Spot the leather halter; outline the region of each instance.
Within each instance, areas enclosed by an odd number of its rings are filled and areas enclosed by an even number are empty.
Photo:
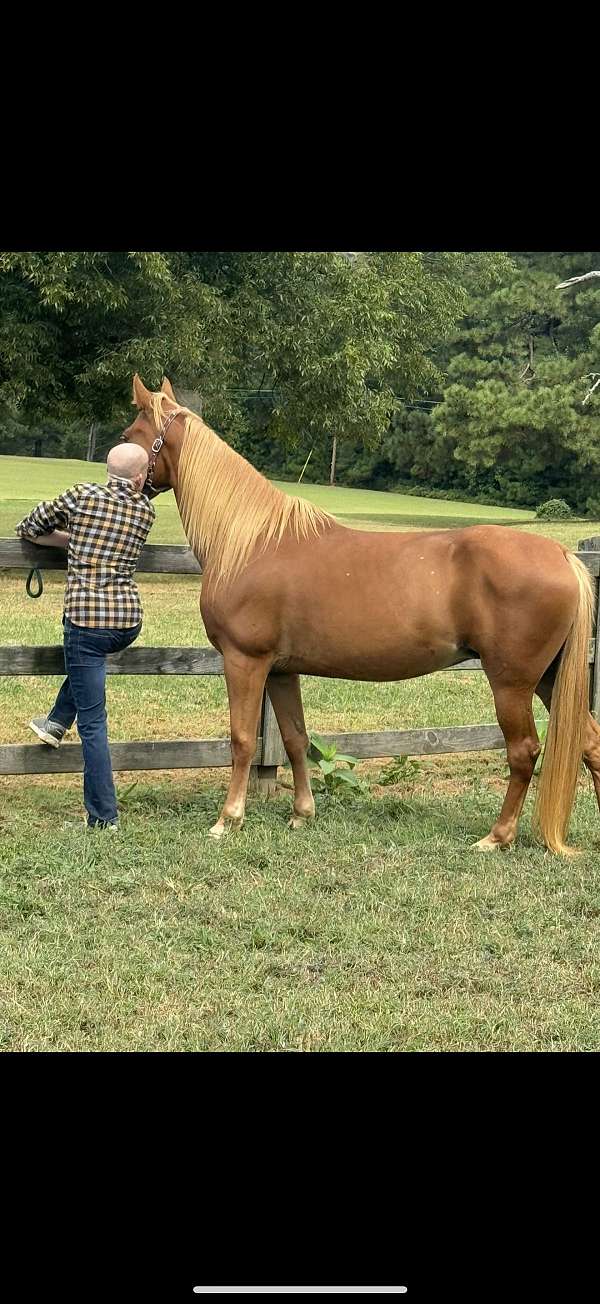
[[[170,484],[157,489],[153,484],[153,476],[157,460],[164,443],[167,431],[174,420],[180,413],[179,408],[167,416],[161,427],[159,434],[152,444],[151,451],[146,479],[142,492],[148,496],[155,496],[170,489]]]

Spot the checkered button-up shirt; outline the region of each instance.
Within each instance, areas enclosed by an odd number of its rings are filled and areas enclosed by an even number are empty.
[[[133,578],[139,556],[155,517],[155,511],[150,501],[125,478],[110,476],[105,486],[81,482],[51,501],[41,503],[16,526],[16,535],[33,540],[56,529],[67,529],[69,534],[67,582],[65,592],[64,613],[74,624],[94,628],[131,628],[142,620],[142,608],[138,590]]]

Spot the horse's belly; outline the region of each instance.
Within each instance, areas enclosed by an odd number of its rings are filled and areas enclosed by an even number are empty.
[[[304,639],[300,638],[290,654],[278,659],[274,668],[293,673],[326,677],[376,681],[391,681],[421,676],[446,668],[467,657],[468,652],[446,638],[408,644],[400,641],[387,647],[381,638],[374,638],[370,645],[364,633],[359,643],[341,640],[336,644],[328,647],[328,640],[321,640],[319,645],[312,648],[302,647]]]

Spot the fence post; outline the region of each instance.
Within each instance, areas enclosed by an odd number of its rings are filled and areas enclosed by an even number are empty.
[[[261,763],[252,767],[251,776],[252,790],[268,797],[274,795],[276,788],[278,766],[284,763],[287,758],[273,707],[268,693],[265,688],[262,702],[260,731],[262,738]]]
[[[600,580],[598,575],[595,579],[596,595],[596,611],[594,632],[595,640],[594,660],[590,680],[590,710],[595,719],[600,722],[600,590]],[[600,553],[600,536],[593,536],[586,539],[580,540],[578,544],[578,551]]]

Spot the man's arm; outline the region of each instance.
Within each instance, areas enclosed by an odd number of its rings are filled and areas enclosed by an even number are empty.
[[[18,536],[44,545],[66,547],[68,543],[68,534],[56,527],[69,526],[69,519],[76,506],[79,493],[79,486],[75,486],[53,500],[39,503],[28,516],[16,525],[15,530]]]
[[[65,531],[54,530],[50,533],[37,536],[33,541],[38,545],[56,547],[67,548],[69,543],[69,534]]]

